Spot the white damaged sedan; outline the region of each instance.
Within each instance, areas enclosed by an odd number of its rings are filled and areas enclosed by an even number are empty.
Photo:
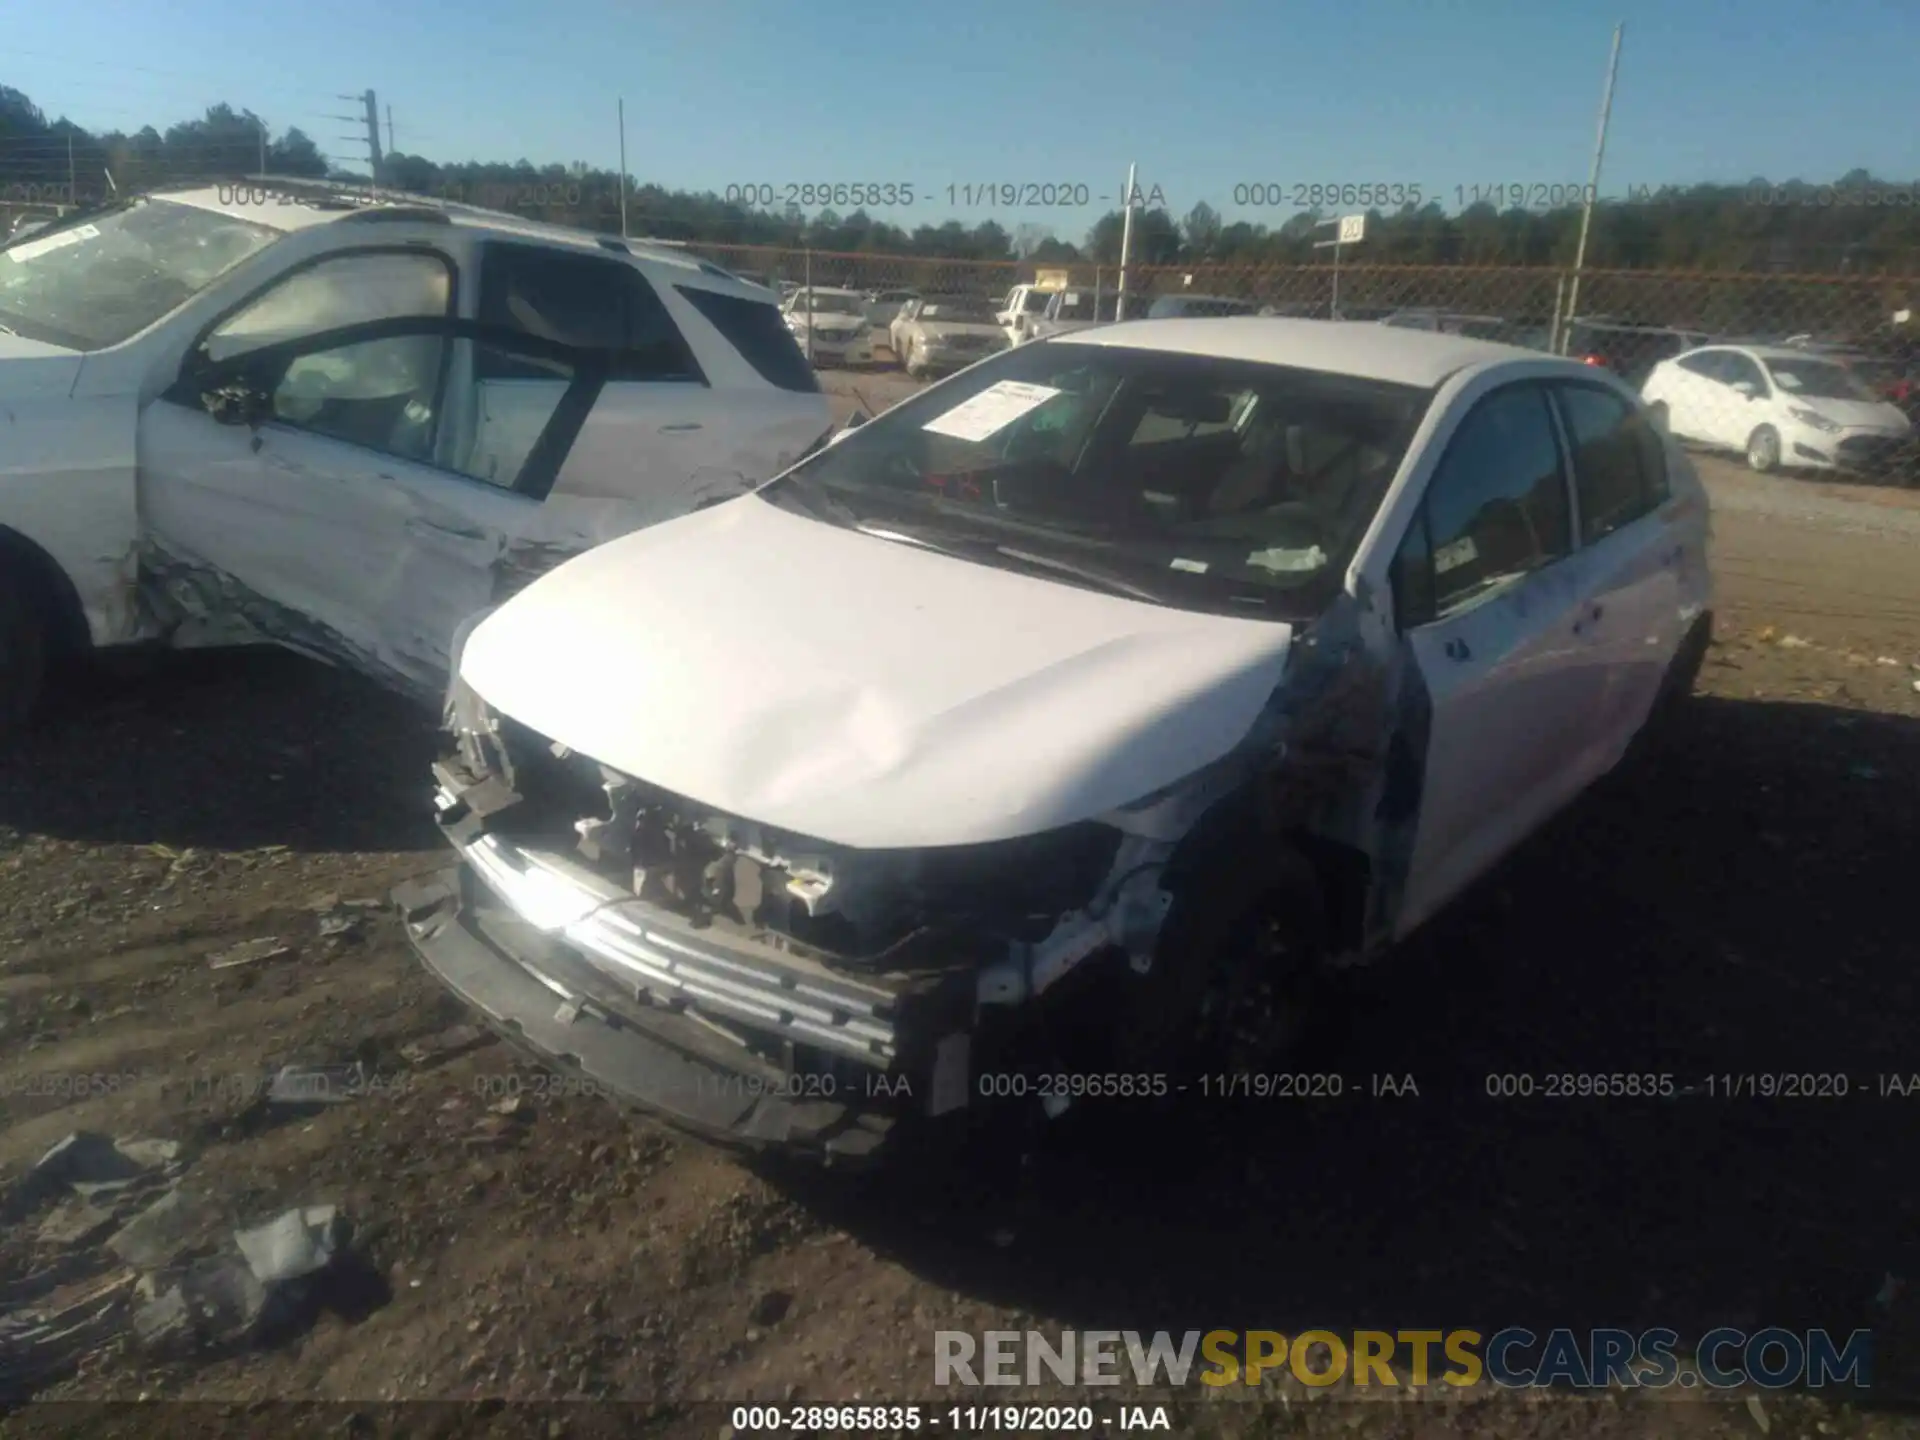
[[[1293,1043],[1324,965],[1376,953],[1414,929],[1606,771],[1690,688],[1711,634],[1707,499],[1691,466],[1617,379],[1569,361],[1455,336],[1298,320],[1234,318],[1119,324],[1009,350],[897,406],[750,495],[607,544],[541,578],[464,635],[450,705],[454,742],[437,770],[439,818],[458,863],[397,894],[416,950],[445,984],[542,1060],[711,1137],[849,1159],[884,1153],[900,1135],[1011,1093],[1054,1112],[1079,1099],[1168,1093],[1192,1075],[1259,1068]]]

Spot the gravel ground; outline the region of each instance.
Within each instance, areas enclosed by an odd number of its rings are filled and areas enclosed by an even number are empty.
[[[588,1434],[612,1416],[626,1433],[726,1435],[732,1402],[930,1399],[933,1331],[1070,1327],[1147,1330],[1666,1325],[1693,1335],[1716,1323],[1876,1330],[1875,1404],[1850,1408],[1809,1394],[1745,1404],[1495,1397],[1455,1405],[1317,1404],[1272,1386],[1178,1413],[1183,1434],[1525,1435],[1916,1434],[1892,1402],[1920,1396],[1920,1310],[1888,1280],[1920,1275],[1915,1148],[1920,1099],[1880,1098],[1875,1077],[1920,1072],[1914,819],[1920,784],[1920,585],[1908,509],[1839,487],[1754,478],[1710,460],[1724,626],[1670,748],[1590,794],[1397,955],[1346,982],[1308,1067],[1350,1077],[1340,1101],[1218,1103],[1151,1124],[1068,1126],[1020,1170],[854,1181],[750,1169],[592,1098],[546,1090],[498,1044],[435,1058],[408,1050],[465,1018],[424,978],[385,912],[352,904],[444,862],[425,816],[431,720],[353,680],[284,655],[214,655],[80,688],[0,773],[0,1168],[15,1177],[72,1130],[181,1141],[185,1185],[223,1222],[332,1202],[354,1223],[354,1265],[325,1272],[293,1333],[269,1346],[156,1357],[123,1340],[66,1346],[75,1363],[9,1385],[42,1401],[0,1420],[6,1433],[151,1433],[165,1423],[209,1437],[295,1428],[285,1400],[335,1402],[305,1417],[327,1432]],[[1712,1075],[1786,1071],[1850,1076],[1848,1099],[1492,1100],[1487,1075],[1651,1071],[1698,1088]],[[42,1205],[0,1229],[0,1296],[112,1284],[117,1262]],[[298,1113],[261,1104],[259,1078],[292,1062],[364,1067],[360,1098]],[[637,1409],[436,1408],[417,1401],[619,1398]],[[1371,1075],[1411,1076],[1418,1096],[1366,1098]],[[155,1411],[82,1407],[138,1397],[210,1403]],[[214,969],[242,941],[285,952]],[[903,382],[857,376],[870,405]],[[518,1114],[489,1109],[517,1088]]]

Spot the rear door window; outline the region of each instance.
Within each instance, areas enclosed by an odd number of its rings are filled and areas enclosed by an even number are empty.
[[[1573,469],[1581,519],[1582,544],[1591,544],[1651,512],[1667,499],[1668,489],[1663,449],[1644,416],[1622,399],[1596,386],[1567,384],[1556,387],[1556,398],[1572,448]]]
[[[541,340],[586,350],[611,352],[610,381],[705,383],[689,346],[644,275],[632,265],[609,258],[528,245],[495,243],[485,246],[482,263],[479,320],[484,324],[519,331]],[[503,350],[478,357],[479,380],[552,378],[548,371],[516,361]]]
[[[820,392],[817,376],[777,307],[771,304],[681,284],[675,289],[707,319],[763,379],[780,389],[806,393]]]

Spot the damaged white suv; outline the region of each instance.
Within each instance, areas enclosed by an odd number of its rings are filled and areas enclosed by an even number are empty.
[[[460,206],[381,200],[326,184],[270,181],[167,190],[80,215],[0,250],[0,731],[27,714],[49,657],[153,640],[176,646],[274,641],[358,666],[392,685],[440,699],[455,626],[535,574],[599,541],[751,489],[787,466],[831,429],[830,407],[767,291],[681,253]]]
[[[1691,685],[1711,633],[1707,501],[1692,467],[1615,378],[1565,360],[1460,337],[1311,321],[1235,318],[1126,323],[1020,347],[968,369],[851,432],[752,495],[609,544],[539,580],[464,637],[437,807],[460,863],[398,894],[416,949],[441,980],[538,1057],[710,1135],[852,1158],[874,1153],[923,1119],[1023,1095],[1030,1104],[1161,1095],[1283,1054],[1323,964],[1372,954],[1405,935],[1597,778]]]

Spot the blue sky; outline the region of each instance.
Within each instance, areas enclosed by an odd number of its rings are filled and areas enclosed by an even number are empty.
[[[948,203],[947,186],[1051,180],[1117,198],[1130,159],[1178,216],[1203,199],[1229,217],[1282,222],[1292,209],[1250,210],[1232,203],[1236,184],[1326,182],[1415,184],[1452,207],[1458,187],[1586,182],[1612,24],[1624,19],[1626,32],[1601,194],[1696,180],[1831,179],[1856,164],[1887,178],[1920,179],[1920,0],[1331,0],[1318,4],[1230,0],[973,0],[961,5],[767,0],[545,0],[355,0],[237,12],[227,0],[90,0],[82,30],[66,6],[12,5],[0,80],[92,129],[175,122],[221,99],[312,133],[329,153],[353,154],[342,94],[372,87],[392,110],[398,148],[446,161],[474,158],[617,164],[616,100],[625,97],[628,168],[642,180],[698,190],[749,182],[896,182],[915,186],[916,204],[880,213],[899,223],[1041,222],[1076,240],[1096,213]]]

